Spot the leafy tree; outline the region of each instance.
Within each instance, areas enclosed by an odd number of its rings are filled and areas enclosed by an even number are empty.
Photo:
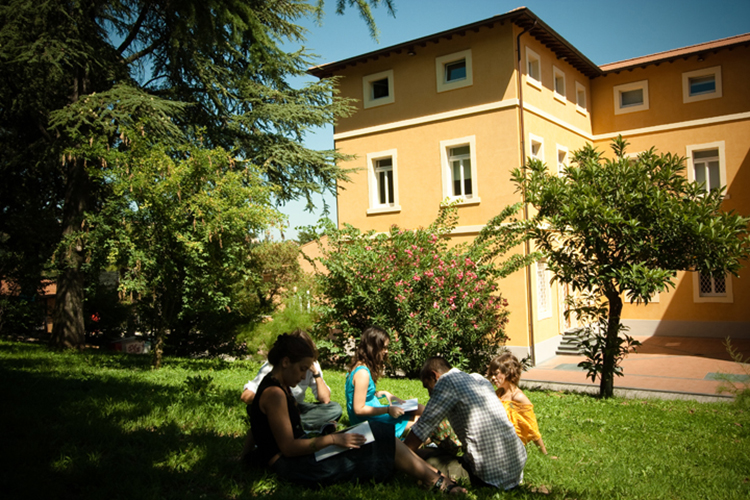
[[[126,132],[123,140],[129,143],[127,152],[113,151],[105,156],[108,166],[105,170],[112,197],[99,211],[86,219],[90,229],[84,237],[88,247],[96,249],[95,255],[120,271],[120,290],[133,295],[139,315],[155,338],[155,365],[159,365],[165,340],[172,330],[194,326],[196,318],[222,310],[231,311],[235,301],[236,284],[247,279],[254,268],[250,263],[251,243],[249,235],[279,220],[281,216],[272,206],[272,189],[262,180],[260,171],[249,162],[237,161],[220,148],[210,150],[199,147],[179,151],[156,144]]]
[[[0,175],[4,180],[0,193],[0,250],[7,250],[0,270],[4,276],[23,276],[38,284],[45,264],[55,254],[57,290],[56,317],[52,341],[58,347],[81,347],[84,340],[83,312],[86,213],[95,213],[110,201],[103,157],[113,147],[125,152],[129,146],[121,140],[124,131],[145,120],[144,134],[163,145],[198,144],[210,149],[219,147],[260,167],[266,183],[276,188],[274,195],[279,202],[304,196],[311,205],[311,194],[335,189],[336,182],[346,180],[346,171],[336,166],[339,155],[333,151],[312,151],[301,145],[308,128],[326,124],[350,112],[349,102],[335,97],[332,79],[314,82],[297,89],[290,86],[289,79],[303,74],[311,61],[305,50],[285,52],[283,42],[301,42],[305,31],[294,22],[306,16],[321,15],[324,0],[312,4],[306,0],[185,0],[177,2],[162,0],[8,0],[0,8]],[[337,12],[354,5],[374,30],[370,7],[384,3],[392,11],[391,0],[336,0]],[[75,153],[88,144],[87,155]]]
[[[614,158],[608,159],[590,145],[575,153],[573,163],[561,177],[548,172],[546,166],[536,160],[530,160],[527,168],[514,170],[513,178],[529,203],[539,211],[529,224],[530,233],[546,256],[555,280],[570,285],[572,290],[594,299],[573,308],[590,323],[589,332],[593,337],[587,344],[589,360],[581,364],[593,380],[600,376],[600,396],[612,397],[615,375],[622,375],[618,361],[634,344],[621,323],[622,296],[647,303],[652,295],[675,286],[673,279],[678,270],[717,274],[737,273],[748,255],[748,218],[721,210],[722,190],[706,191],[704,186],[686,181],[684,158],[668,153],[658,155],[653,148],[633,158],[626,156],[627,142],[618,136],[613,142]]]
[[[331,228],[326,232],[329,238],[320,261],[327,271],[318,275],[322,299],[318,337],[322,342],[334,335],[330,354],[344,360],[347,346],[359,336],[363,328],[375,322],[390,332],[392,341],[389,355],[391,368],[415,377],[427,357],[441,354],[456,366],[479,371],[505,339],[504,326],[508,320],[507,301],[498,293],[496,280],[524,266],[533,258],[514,257],[505,262],[496,260],[521,241],[517,232],[501,223],[517,211],[518,206],[510,207],[490,222],[472,244],[449,245],[448,237],[458,222],[457,207],[444,205],[435,221],[427,228],[404,230],[394,225],[387,234],[364,233],[349,225],[340,230]]]

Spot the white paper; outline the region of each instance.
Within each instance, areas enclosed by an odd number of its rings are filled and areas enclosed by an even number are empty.
[[[414,411],[418,409],[418,401],[417,397],[412,399],[409,399],[402,402],[395,401],[395,400],[391,402],[391,406],[402,408],[405,412]]]
[[[374,436],[370,427],[369,422],[366,421],[346,429],[339,433],[349,433],[360,434],[365,437],[365,443],[362,445],[374,442]],[[331,445],[315,452],[316,461],[320,461],[342,452],[352,449],[334,445]]]

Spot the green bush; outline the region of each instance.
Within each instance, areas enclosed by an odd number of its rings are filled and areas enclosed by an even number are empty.
[[[462,244],[450,247],[447,237],[457,224],[457,209],[453,206],[443,206],[436,221],[426,229],[405,230],[394,225],[387,234],[365,233],[349,225],[340,230],[328,228],[329,248],[324,248],[321,260],[329,273],[318,275],[322,301],[317,338],[325,338],[332,334],[332,346],[335,350],[326,354],[345,360],[346,349],[352,347],[363,328],[371,324],[379,324],[391,334],[390,371],[415,376],[427,357],[441,354],[455,366],[470,370],[481,370],[489,358],[506,339],[504,328],[508,320],[507,301],[499,294],[496,279],[518,268],[523,258],[501,266],[493,258],[519,242],[517,238],[509,237],[510,231],[501,225],[502,219],[515,212],[516,207],[511,207],[487,225],[487,229],[470,245]]]
[[[316,316],[311,303],[311,294],[306,290],[300,290],[286,298],[281,306],[275,313],[260,324],[250,324],[240,329],[237,340],[246,344],[247,352],[254,356],[260,354],[265,355],[271,347],[279,335],[299,329],[310,331],[314,324]]]

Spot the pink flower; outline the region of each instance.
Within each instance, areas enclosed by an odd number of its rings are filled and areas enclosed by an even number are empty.
[[[420,281],[421,279],[419,275],[414,275],[413,278],[414,281]]]
[[[438,309],[439,309],[439,305],[437,301],[434,301],[433,304],[433,308]]]

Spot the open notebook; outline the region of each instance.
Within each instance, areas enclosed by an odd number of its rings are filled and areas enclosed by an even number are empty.
[[[338,432],[341,433],[351,433],[360,434],[365,437],[365,445],[374,442],[374,436],[372,433],[369,423],[366,421]],[[334,445],[331,445],[315,452],[316,461],[320,461],[342,452],[350,450],[351,449]]]

